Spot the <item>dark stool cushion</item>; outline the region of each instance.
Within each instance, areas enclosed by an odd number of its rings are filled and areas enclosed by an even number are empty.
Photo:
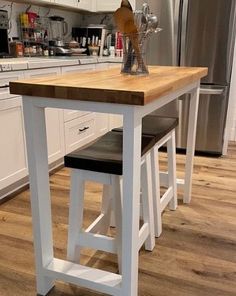
[[[155,142],[157,142],[160,140],[172,130],[178,126],[178,118],[167,117],[163,117],[154,115],[148,115],[143,118],[142,123],[142,135],[149,136],[151,136],[155,138]],[[117,132],[121,132],[124,130],[121,128],[117,128],[112,130],[112,131]]]
[[[99,140],[87,147],[83,149],[79,149],[74,151],[70,153],[64,157],[65,166],[71,168],[87,170],[106,173],[117,175],[122,175],[122,156],[123,134],[121,133],[114,132],[110,131],[99,139]],[[144,155],[147,151],[151,149],[155,143],[154,138],[150,136],[142,136],[142,149],[141,154]]]

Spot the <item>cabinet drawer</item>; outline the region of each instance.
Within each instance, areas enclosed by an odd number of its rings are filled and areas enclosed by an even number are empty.
[[[80,118],[78,118],[65,123],[65,133],[66,153],[70,153],[72,151],[77,149],[93,140],[95,136],[95,118],[94,113],[92,113]]]
[[[22,74],[18,72],[7,72],[5,73],[0,73],[0,100],[3,99],[7,99],[12,97],[16,97],[16,95],[12,94],[10,94],[9,87],[9,82],[19,80],[24,78],[23,74]]]
[[[69,121],[85,115],[90,113],[89,111],[85,111],[69,110],[64,110],[64,122],[68,122]]]

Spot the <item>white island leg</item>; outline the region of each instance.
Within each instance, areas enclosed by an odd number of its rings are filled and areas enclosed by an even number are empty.
[[[183,201],[185,203],[190,203],[191,199],[192,183],[193,165],[195,148],[196,136],[197,118],[198,114],[199,96],[199,92],[200,88],[198,87],[191,92],[190,99],[189,120],[188,125],[187,146],[186,155],[185,176],[184,194]]]
[[[122,233],[122,279],[121,296],[138,296],[138,247],[139,225],[139,209],[140,181],[141,151],[141,119],[136,117],[135,109],[131,108],[128,113],[124,114],[123,143],[123,210]]]
[[[30,186],[31,206],[33,229],[33,235],[36,265],[37,287],[37,293],[40,295],[46,295],[51,290],[54,285],[53,280],[45,275],[42,268],[46,266],[53,260],[53,247],[52,232],[51,213],[50,190],[49,186],[48,163],[45,118],[44,108],[34,106],[33,101],[34,99],[27,97],[23,97],[23,103],[24,117],[26,136],[28,159]]]

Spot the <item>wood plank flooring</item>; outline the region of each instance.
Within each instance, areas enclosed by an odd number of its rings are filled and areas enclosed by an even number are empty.
[[[182,192],[179,192],[179,208],[174,212],[166,210],[163,216],[163,235],[156,242],[156,246],[153,252],[140,251],[139,278],[139,296],[236,296],[236,144],[230,146],[228,157],[213,158],[196,157],[193,180],[193,197],[190,205],[183,205],[181,201]],[[0,296],[29,296],[36,295],[35,288],[35,278],[29,193],[28,189],[0,206]],[[62,169],[50,177],[52,197],[53,229],[55,255],[60,258],[65,258],[67,227],[69,184],[69,170]],[[117,271],[116,256],[90,250],[83,250],[82,263],[108,270]],[[87,193],[85,205],[85,226],[99,213],[101,186],[90,182],[87,187]],[[97,296],[101,294],[68,284],[57,282],[55,287],[48,296]],[[184,156],[178,154],[178,176],[183,175],[184,161]],[[164,166],[166,157],[163,152],[161,166]]]

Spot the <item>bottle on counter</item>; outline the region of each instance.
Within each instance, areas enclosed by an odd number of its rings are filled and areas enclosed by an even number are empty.
[[[50,45],[48,49],[49,51],[49,56],[55,56],[55,47],[51,46]]]
[[[44,46],[43,49],[43,56],[49,56],[49,51],[48,46]]]

